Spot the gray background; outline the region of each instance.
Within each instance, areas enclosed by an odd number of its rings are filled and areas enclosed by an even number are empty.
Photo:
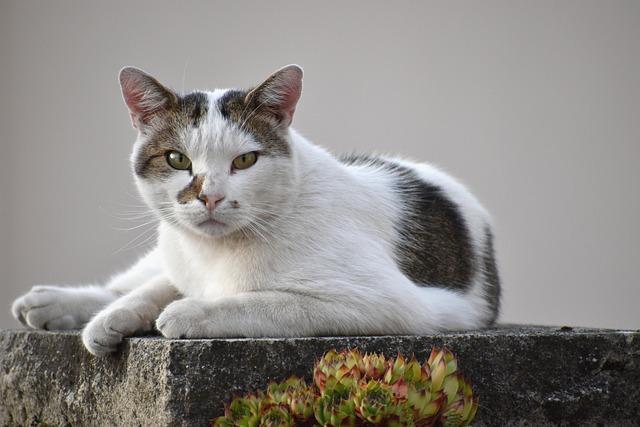
[[[145,223],[121,218],[141,208],[130,179],[128,156],[134,136],[115,76],[122,65],[138,65],[175,89],[251,86],[280,66],[294,62],[305,67],[305,88],[294,124],[304,135],[336,152],[354,150],[389,152],[435,163],[467,183],[493,214],[497,228],[497,247],[504,288],[503,321],[639,328],[640,208],[640,1],[302,2],[190,2],[4,1],[0,3],[1,182],[0,215],[0,327],[16,327],[8,311],[12,300],[35,283],[79,284],[102,280],[130,263],[144,248],[144,239],[154,237],[148,226],[126,232],[122,229]]]

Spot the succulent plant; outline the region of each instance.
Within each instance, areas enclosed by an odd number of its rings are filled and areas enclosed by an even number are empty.
[[[270,427],[290,427],[295,425],[293,418],[287,406],[283,404],[270,404],[263,408],[259,426]]]
[[[361,370],[365,379],[370,379],[377,380],[382,379],[387,369],[388,363],[387,359],[383,355],[379,354],[371,353],[373,354],[365,354],[362,358]]]
[[[448,349],[440,350],[434,348],[426,362],[421,365],[415,357],[408,359],[399,354],[394,358],[386,358],[380,354],[363,354],[356,350],[328,351],[316,364],[313,371],[313,385],[307,385],[303,379],[292,377],[281,383],[269,383],[266,392],[233,399],[225,409],[225,415],[212,421],[213,426],[239,426],[243,427],[276,426],[364,426],[383,425],[395,427],[406,426],[420,427],[437,425],[450,426],[466,426],[474,419],[478,406],[478,398],[474,397],[471,385],[458,372],[457,360]]]
[[[367,383],[361,384],[354,394],[353,401],[355,405],[355,411],[359,418],[373,424],[379,424],[389,416],[396,413],[396,399],[394,399],[394,394],[390,386],[375,380],[371,380]]]
[[[292,392],[288,401],[290,410],[293,416],[298,420],[304,422],[314,418],[314,405],[316,398],[315,390],[307,387],[302,389],[297,389]]]
[[[349,399],[342,399],[340,394],[333,394],[329,393],[317,398],[314,407],[314,415],[320,426],[331,426],[335,427],[350,426],[355,426],[356,416],[354,408],[355,404]]]
[[[262,412],[261,410],[263,405],[263,396],[259,395],[249,395],[247,396],[234,398],[231,402],[225,409],[225,416],[217,419],[215,423],[216,426],[225,426],[253,427],[259,425]]]
[[[281,383],[277,383],[273,382],[268,385],[267,391],[267,395],[273,403],[283,403],[288,404],[292,393],[296,391],[304,390],[308,388],[303,379],[302,379],[293,376]]]
[[[465,380],[462,376],[457,376],[458,384],[455,396],[447,394],[448,402],[441,419],[444,426],[464,426],[469,424],[474,418],[478,408],[478,398],[473,396],[473,392],[470,383]]]
[[[354,387],[362,376],[362,355],[357,351],[351,350],[338,353],[333,349],[324,355],[314,368],[314,382],[322,394],[327,386],[335,387],[338,383],[349,388]]]

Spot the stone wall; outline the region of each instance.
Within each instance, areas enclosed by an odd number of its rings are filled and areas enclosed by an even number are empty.
[[[308,378],[314,363],[326,350],[356,347],[365,352],[381,352],[389,356],[414,354],[423,361],[433,346],[447,346],[458,356],[461,370],[471,381],[481,401],[475,425],[546,425],[571,424],[640,425],[640,331],[625,331],[519,326],[505,326],[482,331],[449,333],[430,336],[335,337],[287,339],[246,339],[168,340],[157,337],[139,337],[128,339],[117,354],[103,358],[92,357],[82,346],[79,334],[74,332],[0,331],[0,425],[206,425],[209,419],[222,414],[224,403],[232,396],[263,388],[269,380],[282,380],[292,374]]]

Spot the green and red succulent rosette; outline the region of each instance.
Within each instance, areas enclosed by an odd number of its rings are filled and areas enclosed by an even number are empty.
[[[316,364],[313,371],[313,384],[307,385],[303,379],[292,377],[281,383],[270,383],[266,391],[233,399],[225,408],[225,415],[212,421],[212,426],[232,426],[247,427],[270,426],[411,426],[466,426],[474,419],[478,406],[478,398],[474,397],[471,385],[458,371],[457,360],[449,350],[434,348],[426,362],[421,365],[413,356],[409,361],[400,355],[394,358],[386,358],[380,354],[363,354],[357,350],[329,351]]]

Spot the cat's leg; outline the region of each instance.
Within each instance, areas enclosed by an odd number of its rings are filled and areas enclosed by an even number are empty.
[[[12,312],[15,318],[26,326],[37,329],[78,329],[85,325],[96,313],[120,296],[149,280],[153,276],[158,274],[161,268],[158,249],[154,249],[126,271],[117,275],[103,287],[99,286],[66,287],[62,286],[35,286],[26,294],[15,300],[12,306]]]
[[[34,287],[26,294],[15,300],[12,306],[12,312],[15,318],[29,328],[53,330],[77,329],[84,325],[98,310],[117,298],[115,293],[100,286],[68,287],[39,285]]]
[[[246,337],[277,336],[346,335],[350,334],[407,333],[412,330],[414,320],[419,322],[419,313],[412,311],[409,305],[395,304],[386,295],[380,295],[377,301],[357,295],[338,297],[318,297],[298,292],[276,291],[254,291],[221,298],[214,301],[204,301],[193,298],[186,298],[173,302],[161,313],[156,322],[157,329],[168,338]]]
[[[157,246],[127,270],[114,276],[106,285],[105,287],[119,295],[125,294],[148,281],[162,272],[162,260],[160,250]]]
[[[139,332],[143,332],[151,330],[156,319],[165,306],[178,297],[179,293],[166,277],[159,275],[114,301],[99,313],[87,324],[82,333],[82,339],[85,346],[92,354],[101,356],[114,351],[124,338]]]

